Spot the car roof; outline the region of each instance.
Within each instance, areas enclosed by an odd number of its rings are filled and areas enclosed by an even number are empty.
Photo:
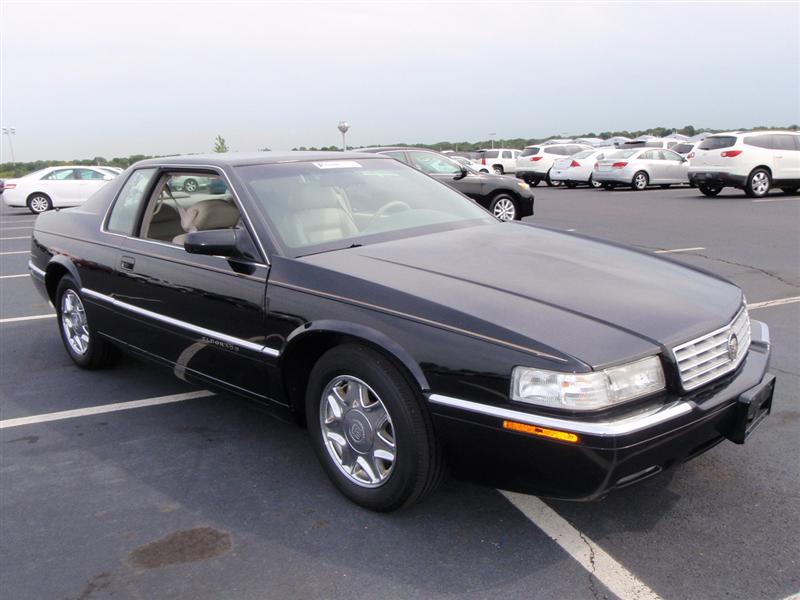
[[[250,165],[333,160],[346,160],[372,158],[376,157],[364,152],[312,151],[297,151],[271,152],[242,152],[197,154],[148,159],[138,162],[137,166],[164,165],[197,166],[243,166]]]
[[[408,150],[419,151],[424,151],[431,152],[448,156],[447,154],[444,154],[436,150],[428,148],[404,146],[388,146],[386,147],[372,147],[360,149],[359,152],[364,153],[368,153],[372,154],[387,151],[404,151]]]
[[[800,135],[800,132],[792,130],[761,130],[743,131],[739,131],[719,132],[718,133],[708,134],[706,138],[710,137],[751,135],[774,134],[787,134]]]

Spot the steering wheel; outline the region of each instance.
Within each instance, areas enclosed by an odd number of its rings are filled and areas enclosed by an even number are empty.
[[[368,228],[374,222],[378,219],[391,211],[398,209],[411,210],[411,208],[408,204],[403,201],[396,200],[388,203],[383,206],[375,213],[367,224],[365,228]]]

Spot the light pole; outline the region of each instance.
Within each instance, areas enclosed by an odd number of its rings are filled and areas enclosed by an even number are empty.
[[[11,152],[11,158],[13,163],[15,163],[15,160],[12,140],[11,136],[16,134],[16,129],[12,127],[2,128],[2,133],[8,137],[9,144]]]
[[[339,122],[338,126],[338,130],[342,133],[342,146],[344,152],[347,148],[346,141],[346,134],[350,127],[350,124],[344,120]]]
[[[490,136],[491,142],[491,149],[494,149],[494,136],[496,136],[496,133],[493,132],[488,134]]]

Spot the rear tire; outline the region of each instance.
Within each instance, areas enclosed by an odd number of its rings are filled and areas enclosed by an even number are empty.
[[[549,169],[545,177],[545,181],[548,187],[557,187],[561,185],[561,182],[555,181],[552,180],[550,176],[550,172]]]
[[[603,187],[603,184],[599,182],[594,181],[592,175],[590,175],[588,182],[589,187],[596,189]]]
[[[93,327],[87,316],[80,293],[79,287],[71,276],[65,275],[60,279],[55,296],[55,303],[57,314],[57,321],[61,338],[67,352],[75,364],[82,368],[89,369],[98,369],[113,363],[119,355],[119,350],[109,342],[101,338]]]
[[[305,402],[307,422],[312,445],[327,475],[340,492],[356,504],[375,511],[388,512],[413,504],[432,492],[441,480],[443,469],[442,451],[435,439],[431,421],[420,395],[391,362],[379,353],[356,344],[345,344],[329,350],[317,361],[309,377]]]
[[[755,198],[760,198],[766,196],[769,192],[771,185],[771,181],[769,173],[765,168],[756,168],[750,175],[745,186],[745,192],[748,197]]]
[[[199,186],[196,180],[192,178],[188,178],[183,182],[182,190],[188,193],[196,192]]]
[[[502,175],[504,174],[504,170],[502,166],[503,165],[494,165],[492,168],[494,174],[498,175]]]
[[[52,209],[53,207],[51,199],[46,194],[37,192],[28,197],[27,202],[27,206],[30,212],[37,215]]]
[[[635,173],[632,179],[631,184],[632,189],[636,191],[643,191],[648,187],[649,183],[649,178],[646,172],[640,171]]]
[[[698,188],[700,192],[704,195],[708,197],[715,197],[721,192],[722,188],[720,187],[716,187],[703,185],[699,185]]]
[[[577,184],[574,182],[565,182],[566,187],[570,189],[572,189],[576,188]]]

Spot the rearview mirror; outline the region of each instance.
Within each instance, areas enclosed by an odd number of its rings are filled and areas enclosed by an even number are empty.
[[[465,166],[461,165],[460,168],[460,173],[455,176],[454,179],[458,180],[466,177],[469,173],[468,169]]]
[[[184,248],[188,253],[223,257],[233,259],[241,259],[259,262],[259,256],[254,244],[247,230],[241,228],[205,230],[188,233],[184,242]]]

